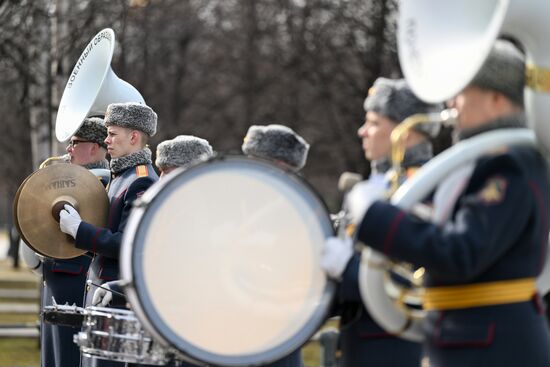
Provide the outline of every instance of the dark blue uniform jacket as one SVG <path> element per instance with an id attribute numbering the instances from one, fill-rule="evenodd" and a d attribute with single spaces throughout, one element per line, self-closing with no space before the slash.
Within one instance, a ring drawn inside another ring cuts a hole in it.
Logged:
<path id="1" fill-rule="evenodd" d="M 138 167 L 146 167 L 146 171 L 141 171 L 136 167 L 132 167 L 123 172 L 112 179 L 108 190 L 108 194 L 110 202 L 108 221 L 106 228 L 101 227 L 97 227 L 89 223 L 83 222 L 79 226 L 75 242 L 77 248 L 84 249 L 97 254 L 93 262 L 99 265 L 98 273 L 99 277 L 102 281 L 113 280 L 118 279 L 118 260 L 123 232 L 131 210 L 133 202 L 145 192 L 154 182 L 158 180 L 158 176 L 151 165 L 139 166 Z"/>
<path id="2" fill-rule="evenodd" d="M 548 244 L 548 211 L 550 207 L 550 184 L 546 163 L 538 151 L 528 147 L 515 147 L 480 159 L 476 165 L 466 189 L 458 199 L 450 220 L 441 226 L 420 220 L 386 202 L 375 202 L 366 213 L 357 233 L 359 240 L 391 257 L 426 267 L 426 283 L 427 287 L 478 283 L 536 277 L 542 269 Z M 429 312 L 425 325 L 427 338 L 423 348 L 432 366 L 550 366 L 550 335 L 540 305 L 539 299 L 536 295 L 533 300 L 511 304 Z"/>

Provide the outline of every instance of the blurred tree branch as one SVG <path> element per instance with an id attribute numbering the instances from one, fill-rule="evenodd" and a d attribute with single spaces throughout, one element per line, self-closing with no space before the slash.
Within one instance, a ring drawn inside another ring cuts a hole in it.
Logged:
<path id="1" fill-rule="evenodd" d="M 395 0 L 76 0 L 0 0 L 0 108 L 7 133 L 0 137 L 0 152 L 4 158 L 0 163 L 1 186 L 11 195 L 32 169 L 30 132 L 54 120 L 62 90 L 72 68 L 91 37 L 104 27 L 115 29 L 117 44 L 112 66 L 117 75 L 135 86 L 159 115 L 159 131 L 151 145 L 179 134 L 191 134 L 207 138 L 217 150 L 239 150 L 244 135 L 251 124 L 281 123 L 291 126 L 306 138 L 312 145 L 304 174 L 325 198 L 333 210 L 338 210 L 339 196 L 336 190 L 337 176 L 346 169 L 365 173 L 368 169 L 355 132 L 365 118 L 362 103 L 370 84 L 380 75 L 395 77 L 400 75 L 395 48 Z M 31 126 L 31 110 L 34 106 L 51 111 L 52 115 L 36 126 Z M 52 39 L 46 40 L 48 28 L 52 27 Z M 36 89 L 46 83 L 50 88 Z"/>

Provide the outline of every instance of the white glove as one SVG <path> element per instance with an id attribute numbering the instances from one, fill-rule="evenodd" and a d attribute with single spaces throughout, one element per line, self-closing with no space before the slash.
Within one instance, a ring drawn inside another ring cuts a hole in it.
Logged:
<path id="1" fill-rule="evenodd" d="M 344 271 L 353 254 L 353 240 L 348 236 L 342 238 L 336 237 L 330 237 L 326 239 L 320 262 L 321 266 L 328 276 L 334 279 L 339 279 Z"/>
<path id="2" fill-rule="evenodd" d="M 93 294 L 92 303 L 93 306 L 99 306 L 106 307 L 112 301 L 113 295 L 108 284 L 109 283 L 102 284 L 102 288 L 97 288 Z"/>
<path id="3" fill-rule="evenodd" d="M 60 211 L 59 216 L 60 214 L 60 227 L 61 231 L 71 236 L 76 239 L 76 235 L 80 224 L 82 220 L 77 210 L 72 207 L 71 205 L 65 204 L 64 209 Z"/>
<path id="4" fill-rule="evenodd" d="M 383 178 L 376 177 L 376 178 L 361 182 L 355 185 L 351 191 L 345 196 L 344 203 L 345 209 L 349 214 L 350 221 L 354 224 L 359 224 L 370 207 L 376 200 L 383 199 L 388 189 L 387 183 Z"/>

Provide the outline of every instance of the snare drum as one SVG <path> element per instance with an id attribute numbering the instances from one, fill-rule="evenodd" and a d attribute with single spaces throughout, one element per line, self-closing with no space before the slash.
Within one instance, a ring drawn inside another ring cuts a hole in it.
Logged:
<path id="1" fill-rule="evenodd" d="M 216 158 L 184 171 L 179 171 L 158 182 L 145 193 L 130 215 L 121 250 L 121 276 L 126 285 L 126 294 L 136 314 L 151 333 L 192 359 L 215 365 L 235 366 L 264 364 L 280 359 L 305 343 L 325 321 L 336 285 L 327 279 L 320 266 L 321 251 L 326 237 L 333 235 L 333 229 L 328 211 L 316 193 L 299 177 L 267 162 L 241 156 L 226 156 Z"/>
<path id="2" fill-rule="evenodd" d="M 84 321 L 82 325 L 82 331 L 75 335 L 75 341 L 79 346 L 82 353 L 87 356 L 116 361 L 154 365 L 165 365 L 172 356 L 168 349 L 152 339 L 149 333 L 144 330 L 132 311 L 123 309 L 96 307 L 87 307 L 84 312 Z"/>

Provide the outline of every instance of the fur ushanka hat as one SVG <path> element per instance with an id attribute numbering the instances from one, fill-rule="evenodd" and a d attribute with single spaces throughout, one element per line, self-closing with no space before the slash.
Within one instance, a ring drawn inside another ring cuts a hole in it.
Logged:
<path id="1" fill-rule="evenodd" d="M 279 160 L 285 163 L 296 171 L 300 170 L 305 165 L 309 148 L 309 144 L 299 135 L 289 128 L 282 125 L 272 124 L 266 126 L 252 125 L 245 136 L 242 148 L 243 153 L 249 155 L 270 160 Z"/>
<path id="2" fill-rule="evenodd" d="M 483 65 L 474 78 L 470 83 L 470 85 L 499 92 L 505 95 L 512 101 L 519 106 L 523 106 L 523 100 L 525 80 L 525 65 L 524 56 L 518 48 L 511 42 L 504 40 L 497 40 Z"/>
<path id="3" fill-rule="evenodd" d="M 105 116 L 105 126 L 110 126 L 112 125 L 141 131 L 151 137 L 151 136 L 155 135 L 157 126 L 157 114 L 148 106 L 134 102 L 130 102 L 126 103 L 116 103 L 110 104 L 107 108 Z"/>
<path id="4" fill-rule="evenodd" d="M 207 140 L 189 135 L 180 135 L 172 139 L 161 142 L 157 147 L 155 165 L 160 168 L 173 167 L 180 167 L 187 168 L 202 161 L 207 159 L 213 155 L 213 149 Z"/>
<path id="5" fill-rule="evenodd" d="M 364 102 L 364 108 L 366 112 L 371 111 L 378 113 L 392 120 L 397 124 L 401 123 L 407 118 L 416 114 L 439 112 L 444 109 L 443 104 L 429 104 L 419 99 L 413 92 L 408 85 L 405 79 L 391 79 L 379 77 L 369 90 L 368 95 Z M 418 124 L 413 129 L 428 136 L 435 134 L 433 126 L 429 124 Z"/>
<path id="6" fill-rule="evenodd" d="M 102 147 L 106 149 L 107 147 L 104 141 L 107 136 L 107 129 L 102 118 L 96 117 L 90 117 L 85 119 L 83 123 L 78 130 L 78 131 L 72 135 L 76 136 L 84 140 L 96 143 Z"/>

